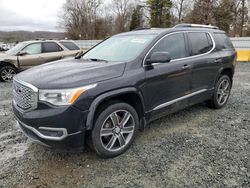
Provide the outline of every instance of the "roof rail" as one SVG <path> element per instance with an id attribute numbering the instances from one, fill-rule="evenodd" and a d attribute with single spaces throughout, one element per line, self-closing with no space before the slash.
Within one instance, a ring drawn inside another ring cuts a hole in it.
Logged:
<path id="1" fill-rule="evenodd" d="M 220 29 L 216 26 L 209 25 L 195 24 L 190 24 L 182 23 L 184 24 L 179 24 L 173 27 L 175 28 L 190 27 L 199 28 L 203 28 L 216 29 Z"/>
<path id="2" fill-rule="evenodd" d="M 144 27 L 146 28 L 141 27 L 137 28 L 136 28 L 131 31 L 143 30 L 152 29 L 149 27 Z"/>

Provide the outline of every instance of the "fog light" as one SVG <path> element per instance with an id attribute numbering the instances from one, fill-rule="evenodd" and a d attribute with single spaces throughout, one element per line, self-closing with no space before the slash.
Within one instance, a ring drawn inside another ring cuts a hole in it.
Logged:
<path id="1" fill-rule="evenodd" d="M 39 129 L 39 132 L 46 136 L 56 137 L 60 137 L 63 136 L 63 131 L 59 131 L 49 130 L 45 130 Z"/>
<path id="2" fill-rule="evenodd" d="M 40 134 L 44 135 L 45 137 L 56 138 L 61 138 L 66 136 L 67 134 L 67 130 L 64 128 L 59 128 L 43 127 L 39 127 L 39 130 Z"/>

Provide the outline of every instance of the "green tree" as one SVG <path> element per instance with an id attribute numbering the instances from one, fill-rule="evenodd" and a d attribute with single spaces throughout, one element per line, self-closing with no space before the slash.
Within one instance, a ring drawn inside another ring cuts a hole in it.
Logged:
<path id="1" fill-rule="evenodd" d="M 151 27 L 169 27 L 171 24 L 171 17 L 170 10 L 172 7 L 172 1 L 170 0 L 147 0 L 147 3 L 150 9 L 150 23 Z"/>
<path id="2" fill-rule="evenodd" d="M 142 10 L 141 6 L 136 6 L 133 10 L 133 11 L 130 24 L 130 30 L 133 30 L 142 26 L 142 21 L 143 23 L 142 16 L 142 12 L 141 8 Z"/>

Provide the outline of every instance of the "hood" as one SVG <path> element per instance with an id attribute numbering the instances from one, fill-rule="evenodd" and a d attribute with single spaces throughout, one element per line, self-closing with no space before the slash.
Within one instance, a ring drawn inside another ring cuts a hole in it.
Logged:
<path id="1" fill-rule="evenodd" d="M 37 66 L 27 70 L 16 75 L 15 78 L 26 82 L 31 84 L 41 89 L 56 89 L 71 88 L 83 86 L 121 76 L 123 74 L 125 67 L 125 63 L 117 62 L 102 62 L 88 61 L 80 59 L 67 59 L 63 60 L 57 61 Z"/>
<path id="2" fill-rule="evenodd" d="M 0 61 L 10 61 L 18 59 L 17 58 L 17 57 L 13 55 L 9 55 L 5 53 L 0 53 Z"/>

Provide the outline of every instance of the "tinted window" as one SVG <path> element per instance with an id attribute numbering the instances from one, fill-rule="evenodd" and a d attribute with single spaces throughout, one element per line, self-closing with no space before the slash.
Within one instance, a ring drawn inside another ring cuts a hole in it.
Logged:
<path id="1" fill-rule="evenodd" d="M 54 52 L 62 51 L 62 48 L 57 44 L 53 42 L 47 42 L 43 43 L 43 53 Z"/>
<path id="2" fill-rule="evenodd" d="M 164 38 L 156 45 L 152 51 L 153 52 L 168 52 L 172 60 L 173 59 L 177 59 L 182 58 L 187 56 L 185 45 L 185 41 L 184 36 L 182 33 L 178 33 L 176 34 L 172 34 Z"/>
<path id="3" fill-rule="evenodd" d="M 42 50 L 40 49 L 42 49 L 41 44 L 42 43 L 33 43 L 35 44 L 31 44 L 27 46 L 22 50 L 26 52 L 26 53 L 31 55 L 32 54 L 37 54 L 41 53 Z"/>
<path id="4" fill-rule="evenodd" d="M 193 55 L 197 55 L 205 53 L 211 50 L 213 46 L 212 41 L 210 37 L 207 33 L 201 33 L 195 32 L 193 33 L 188 33 L 189 40 L 190 42 L 190 46 L 192 54 Z"/>
<path id="5" fill-rule="evenodd" d="M 218 43 L 218 47 L 221 49 L 232 49 L 234 48 L 232 43 L 228 37 L 227 38 L 226 34 L 222 33 L 215 33 L 216 38 Z"/>
<path id="6" fill-rule="evenodd" d="M 67 48 L 67 49 L 72 50 L 80 50 L 80 49 L 77 45 L 72 42 L 60 42 L 60 44 L 61 44 Z"/>

